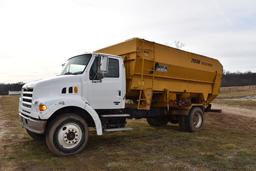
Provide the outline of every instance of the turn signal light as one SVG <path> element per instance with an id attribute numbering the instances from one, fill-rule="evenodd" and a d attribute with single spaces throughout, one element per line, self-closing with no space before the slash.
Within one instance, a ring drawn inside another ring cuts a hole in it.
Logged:
<path id="1" fill-rule="evenodd" d="M 47 106 L 42 104 L 39 105 L 39 110 L 42 111 L 43 111 L 47 110 Z"/>
<path id="2" fill-rule="evenodd" d="M 76 85 L 74 88 L 74 93 L 76 93 L 77 95 L 78 91 L 78 87 Z"/>

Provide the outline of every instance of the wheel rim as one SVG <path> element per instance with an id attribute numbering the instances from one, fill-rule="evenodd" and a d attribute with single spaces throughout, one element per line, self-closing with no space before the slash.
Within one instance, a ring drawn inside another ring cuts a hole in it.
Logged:
<path id="1" fill-rule="evenodd" d="M 58 132 L 57 137 L 58 135 L 58 142 L 63 148 L 67 149 L 71 149 L 75 147 L 81 142 L 82 136 L 82 130 L 78 124 L 74 123 L 68 123 L 61 126 L 61 127 Z"/>
<path id="2" fill-rule="evenodd" d="M 193 119 L 193 124 L 195 128 L 200 128 L 202 124 L 203 118 L 202 120 L 202 116 L 200 112 L 195 112 Z"/>

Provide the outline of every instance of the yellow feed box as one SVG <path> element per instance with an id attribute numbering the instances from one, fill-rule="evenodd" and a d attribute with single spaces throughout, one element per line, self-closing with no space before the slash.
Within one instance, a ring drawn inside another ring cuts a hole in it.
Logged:
<path id="1" fill-rule="evenodd" d="M 218 95 L 220 89 L 223 70 L 221 63 L 218 60 L 200 55 L 188 52 L 160 44 L 142 39 L 135 38 L 127 41 L 110 46 L 96 51 L 96 52 L 117 55 L 123 57 L 125 62 L 126 74 L 127 77 L 126 82 L 127 87 L 126 98 L 132 100 L 135 108 L 148 110 L 153 107 L 168 107 L 181 108 L 190 106 L 194 104 L 200 104 L 206 106 Z"/>

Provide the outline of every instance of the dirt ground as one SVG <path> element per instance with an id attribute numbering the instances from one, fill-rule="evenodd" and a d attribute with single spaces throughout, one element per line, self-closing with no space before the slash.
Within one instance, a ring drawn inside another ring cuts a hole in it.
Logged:
<path id="1" fill-rule="evenodd" d="M 246 111 L 240 107 L 235 106 L 235 110 L 229 106 L 215 104 L 215 108 L 221 107 L 224 113 L 210 113 L 206 114 L 206 121 L 204 127 L 200 132 L 194 133 L 180 132 L 178 125 L 169 124 L 165 127 L 156 129 L 149 127 L 145 120 L 130 120 L 128 125 L 134 128 L 134 131 L 110 133 L 100 136 L 96 136 L 94 132 L 90 133 L 89 141 L 85 150 L 81 153 L 77 155 L 68 157 L 56 157 L 51 154 L 43 142 L 38 142 L 31 139 L 21 127 L 18 118 L 18 97 L 14 96 L 4 96 L 0 98 L 0 170 L 101 170 L 200 170 L 256 170 L 256 118 L 255 112 L 251 109 L 246 109 Z"/>
<path id="2" fill-rule="evenodd" d="M 255 110 L 248 108 L 243 108 L 236 106 L 232 106 L 224 104 L 214 104 L 212 105 L 213 109 L 221 109 L 223 114 L 229 114 L 243 116 L 249 117 L 256 118 L 256 110 Z"/>

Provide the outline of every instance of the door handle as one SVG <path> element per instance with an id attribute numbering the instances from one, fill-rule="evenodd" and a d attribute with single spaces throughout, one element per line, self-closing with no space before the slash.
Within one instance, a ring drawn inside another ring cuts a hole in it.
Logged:
<path id="1" fill-rule="evenodd" d="M 118 105 L 122 102 L 117 101 L 112 102 L 116 105 Z"/>
<path id="2" fill-rule="evenodd" d="M 92 83 L 101 83 L 103 81 L 101 80 L 92 80 Z"/>
<path id="3" fill-rule="evenodd" d="M 118 95 L 121 96 L 121 90 L 118 90 Z"/>

